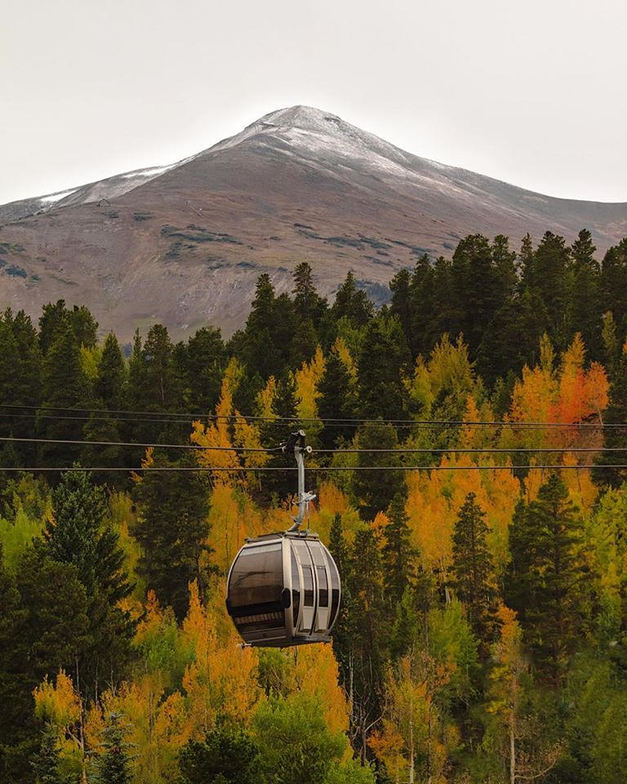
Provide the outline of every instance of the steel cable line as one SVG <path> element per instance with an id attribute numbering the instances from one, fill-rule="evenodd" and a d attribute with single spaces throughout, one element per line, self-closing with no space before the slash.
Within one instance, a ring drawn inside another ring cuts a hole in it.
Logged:
<path id="1" fill-rule="evenodd" d="M 430 466 L 426 465 L 374 466 L 350 466 L 308 467 L 306 471 L 319 473 L 351 471 L 463 471 L 536 470 L 574 470 L 597 469 L 627 469 L 627 464 L 584 464 L 568 465 L 556 464 L 524 465 L 515 464 L 509 465 L 480 466 L 476 465 L 466 466 Z M 68 471 L 91 472 L 218 472 L 275 472 L 280 471 L 293 473 L 298 471 L 297 467 L 241 466 L 200 466 L 196 467 L 176 466 L 155 466 L 123 467 L 119 466 L 65 467 L 23 467 L 11 466 L 9 467 L 0 467 L 0 472 L 63 472 Z"/>
<path id="2" fill-rule="evenodd" d="M 234 421 L 238 419 L 254 422 L 328 423 L 341 427 L 351 427 L 355 425 L 380 423 L 403 426 L 474 427 L 547 428 L 585 428 L 594 429 L 627 428 L 627 423 L 579 422 L 568 423 L 558 422 L 515 422 L 491 420 L 477 420 L 473 421 L 455 420 L 375 419 L 363 418 L 281 417 L 272 417 L 253 415 L 219 415 L 204 413 L 178 412 L 157 412 L 117 409 L 52 407 L 11 404 L 2 404 L 0 408 L 28 409 L 35 412 L 31 414 L 15 413 L 8 411 L 0 411 L 0 416 L 11 417 L 31 417 L 51 419 L 69 419 L 73 420 L 108 419 L 109 417 L 74 416 L 63 414 L 52 414 L 40 413 L 47 411 L 57 411 L 78 412 L 84 414 L 101 413 L 107 415 L 118 415 L 132 417 L 121 421 L 184 423 L 191 420 Z"/>
<path id="3" fill-rule="evenodd" d="M 471 448 L 444 447 L 430 448 L 426 447 L 422 448 L 357 448 L 313 449 L 311 454 L 359 454 L 363 453 L 400 454 L 499 454 L 522 453 L 568 453 L 627 452 L 627 447 L 600 447 L 519 447 L 505 448 L 501 447 Z M 137 448 L 176 449 L 203 451 L 221 451 L 271 454 L 282 451 L 282 447 L 255 447 L 221 446 L 194 444 L 178 444 L 147 442 L 104 441 L 72 439 L 55 439 L 2 436 L 0 442 L 78 445 L 83 446 L 113 446 Z"/>

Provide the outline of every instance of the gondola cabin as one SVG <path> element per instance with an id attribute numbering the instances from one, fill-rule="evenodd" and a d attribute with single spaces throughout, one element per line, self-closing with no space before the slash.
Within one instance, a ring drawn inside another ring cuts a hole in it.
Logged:
<path id="1" fill-rule="evenodd" d="M 340 610 L 341 588 L 338 570 L 329 552 L 316 534 L 297 530 L 265 535 L 247 541 L 237 554 L 229 572 L 227 584 L 227 610 L 244 642 L 252 646 L 281 647 L 330 641 L 330 632 Z"/>

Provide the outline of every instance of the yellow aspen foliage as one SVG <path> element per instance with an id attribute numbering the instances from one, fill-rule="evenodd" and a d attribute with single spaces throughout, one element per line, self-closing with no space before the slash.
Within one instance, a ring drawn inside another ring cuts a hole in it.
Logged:
<path id="1" fill-rule="evenodd" d="M 181 747 L 189 738 L 187 727 L 184 697 L 177 691 L 165 697 L 165 691 L 155 691 L 150 677 L 143 676 L 130 683 L 125 683 L 115 691 L 109 690 L 102 694 L 100 704 L 92 707 L 87 718 L 87 734 L 93 748 L 98 748 L 101 740 L 105 717 L 113 713 L 122 713 L 129 727 L 127 742 L 133 745 L 134 751 L 131 762 L 134 784 L 165 784 L 177 779 L 177 757 Z"/>
<path id="2" fill-rule="evenodd" d="M 493 471 L 464 471 L 460 470 L 424 472 L 413 472 L 408 475 L 408 496 L 406 507 L 413 545 L 420 551 L 424 564 L 432 568 L 448 569 L 452 556 L 452 536 L 457 515 L 468 493 L 474 492 L 477 502 L 486 513 L 490 532 L 486 540 L 498 569 L 503 568 L 507 560 L 508 527 L 520 494 L 519 482 L 510 471 L 497 469 Z M 457 458 L 444 457 L 439 465 L 444 469 L 475 465 L 470 455 L 461 455 Z M 493 460 L 483 459 L 482 464 L 487 466 L 494 465 Z"/>
<path id="3" fill-rule="evenodd" d="M 234 377 L 238 371 L 232 361 L 227 368 L 222 383 L 220 399 L 216 407 L 216 420 L 204 426 L 200 421 L 193 422 L 193 428 L 190 438 L 192 442 L 200 446 L 209 447 L 218 447 L 219 449 L 198 450 L 197 455 L 198 463 L 202 466 L 216 466 L 220 467 L 239 466 L 239 461 L 237 453 L 230 450 L 232 446 L 229 429 L 229 420 L 233 412 L 232 398 L 233 394 Z M 228 472 L 215 472 L 212 477 L 215 484 L 233 483 L 238 475 Z"/>
<path id="4" fill-rule="evenodd" d="M 385 684 L 385 704 L 381 730 L 375 732 L 369 741 L 369 745 L 384 762 L 390 775 L 397 781 L 429 781 L 435 784 L 446 784 L 450 753 L 459 745 L 459 734 L 453 726 L 447 725 L 438 709 L 435 699 L 438 689 L 446 683 L 447 675 L 444 668 L 435 666 L 429 658 L 421 654 L 403 656 L 395 668 L 389 670 Z"/>
<path id="5" fill-rule="evenodd" d="M 305 362 L 295 374 L 296 394 L 298 400 L 297 409 L 298 416 L 307 423 L 308 434 L 311 438 L 320 430 L 323 424 L 314 422 L 318 414 L 317 405 L 318 393 L 317 386 L 325 370 L 325 358 L 319 345 L 311 362 Z"/>
<path id="6" fill-rule="evenodd" d="M 214 727 L 219 713 L 238 723 L 246 722 L 251 716 L 253 707 L 260 697 L 260 691 L 255 678 L 257 655 L 251 648 L 239 648 L 239 639 L 232 624 L 226 615 L 222 602 L 209 608 L 203 606 L 198 593 L 197 585 L 194 581 L 190 586 L 190 605 L 188 614 L 184 621 L 182 631 L 187 647 L 193 651 L 192 661 L 186 667 L 183 679 L 187 717 L 187 731 L 190 736 L 199 737 L 203 733 Z"/>
<path id="7" fill-rule="evenodd" d="M 531 369 L 525 365 L 522 372 L 522 378 L 516 382 L 513 390 L 511 410 L 508 419 L 512 422 L 558 422 L 562 424 L 575 423 L 600 417 L 602 410 L 607 407 L 609 383 L 604 368 L 597 363 L 593 363 L 587 370 L 584 366 L 585 351 L 581 335 L 577 333 L 568 349 L 563 353 L 558 370 L 553 370 L 553 357 L 548 338 L 543 339 L 540 364 Z M 575 427 L 571 428 L 519 428 L 509 432 L 503 445 L 536 448 L 542 447 L 601 446 L 600 434 Z"/>
<path id="8" fill-rule="evenodd" d="M 274 376 L 270 376 L 265 386 L 258 394 L 256 400 L 257 408 L 261 417 L 272 420 L 276 418 L 276 416 L 272 409 L 272 402 L 275 395 L 276 387 L 276 381 Z"/>
<path id="9" fill-rule="evenodd" d="M 347 732 L 349 723 L 349 705 L 344 692 L 338 684 L 338 666 L 331 645 L 311 645 L 298 648 L 294 653 L 294 681 L 296 690 L 310 696 L 318 698 L 323 707 L 325 722 L 331 732 Z"/>
<path id="10" fill-rule="evenodd" d="M 338 337 L 335 342 L 332 350 L 335 351 L 340 359 L 346 367 L 353 381 L 356 382 L 358 374 L 356 364 L 346 343 L 342 337 Z"/>
<path id="11" fill-rule="evenodd" d="M 38 718 L 49 723 L 60 731 L 64 732 L 73 724 L 79 721 L 81 712 L 81 700 L 74 688 L 72 680 L 62 669 L 56 676 L 54 683 L 46 678 L 33 692 L 35 703 L 35 712 Z"/>
<path id="12" fill-rule="evenodd" d="M 56 734 L 61 769 L 75 780 L 86 781 L 86 751 L 85 734 L 83 730 L 83 714 L 81 698 L 75 688 L 72 680 L 62 669 L 56 676 L 54 683 L 46 678 L 33 692 L 35 707 L 35 715 L 50 726 Z"/>

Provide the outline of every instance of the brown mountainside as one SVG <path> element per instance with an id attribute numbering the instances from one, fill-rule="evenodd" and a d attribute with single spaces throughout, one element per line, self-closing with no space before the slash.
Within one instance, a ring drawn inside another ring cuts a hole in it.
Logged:
<path id="1" fill-rule="evenodd" d="M 127 340 L 135 329 L 160 320 L 178 337 L 208 322 L 222 327 L 228 335 L 245 320 L 258 274 L 268 272 L 279 292 L 291 288 L 291 271 L 299 261 L 310 261 L 320 291 L 331 296 L 350 268 L 375 298 L 399 267 L 412 265 L 421 253 L 450 255 L 460 238 L 469 233 L 507 234 L 515 245 L 528 230 L 538 239 L 548 228 L 572 241 L 581 227 L 590 228 L 600 253 L 627 234 L 627 203 L 609 204 L 550 198 L 480 175 L 417 157 L 320 110 L 300 106 L 269 113 L 237 135 L 173 166 L 130 172 L 60 194 L 0 206 L 0 304 L 38 314 L 43 303 L 63 297 L 70 304 L 87 303 L 104 330 L 112 329 Z"/>

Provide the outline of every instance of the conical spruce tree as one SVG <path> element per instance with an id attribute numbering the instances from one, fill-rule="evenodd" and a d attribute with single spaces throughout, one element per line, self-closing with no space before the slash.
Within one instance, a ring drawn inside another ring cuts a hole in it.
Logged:
<path id="1" fill-rule="evenodd" d="M 556 473 L 540 488 L 537 499 L 526 505 L 519 503 L 510 530 L 510 562 L 506 578 L 505 598 L 509 606 L 516 610 L 522 623 L 524 638 L 533 651 L 539 669 L 550 678 L 559 679 L 566 670 L 569 657 L 583 641 L 588 630 L 595 589 L 595 576 L 591 574 L 585 550 L 583 523 L 577 510 L 569 498 L 567 488 Z"/>
<path id="2" fill-rule="evenodd" d="M 496 630 L 496 582 L 493 561 L 487 545 L 488 526 L 485 520 L 486 514 L 477 503 L 475 493 L 468 493 L 455 522 L 453 537 L 453 559 L 452 563 L 453 587 L 457 596 L 465 605 L 469 620 L 476 635 L 486 645 L 492 641 Z"/>
<path id="3" fill-rule="evenodd" d="M 66 779 L 61 773 L 59 763 L 60 759 L 57 735 L 55 731 L 47 725 L 42 732 L 40 746 L 31 763 L 34 776 L 35 784 L 65 784 Z"/>
<path id="4" fill-rule="evenodd" d="M 196 578 L 202 593 L 206 590 L 209 566 L 207 562 L 210 549 L 207 540 L 209 533 L 209 490 L 203 476 L 192 470 L 180 471 L 147 472 L 135 488 L 134 495 L 137 502 L 138 516 L 132 532 L 142 549 L 137 568 L 139 574 L 145 578 L 147 588 L 154 590 L 160 603 L 171 607 L 180 622 L 188 611 L 188 584 Z M 160 452 L 153 456 L 154 467 L 193 469 L 196 465 L 191 458 L 184 458 L 176 463 L 169 462 Z"/>
<path id="5" fill-rule="evenodd" d="M 380 454 L 368 450 L 383 448 L 392 449 L 398 447 L 398 437 L 393 425 L 379 420 L 362 424 L 357 433 L 355 442 L 360 451 L 358 457 L 358 465 L 362 470 L 354 471 L 352 481 L 352 489 L 362 516 L 366 519 L 372 520 L 377 512 L 387 509 L 396 494 L 405 492 L 405 481 L 399 455 L 393 452 L 386 454 L 386 464 L 392 467 L 398 466 L 399 470 L 376 471 L 376 467 L 381 464 Z"/>
<path id="6" fill-rule="evenodd" d="M 383 528 L 383 537 L 382 558 L 384 574 L 384 583 L 386 598 L 392 607 L 400 602 L 407 587 L 412 587 L 416 574 L 416 558 L 417 554 L 410 541 L 410 530 L 408 524 L 408 516 L 405 509 L 406 495 L 402 493 L 397 493 L 392 500 L 388 510 L 389 523 Z"/>
<path id="7" fill-rule="evenodd" d="M 102 746 L 104 750 L 102 755 L 96 760 L 94 780 L 95 784 L 129 784 L 133 779 L 130 766 L 132 745 L 125 739 L 130 729 L 122 723 L 122 715 L 118 713 L 113 713 L 108 716 L 103 734 Z"/>
<path id="8" fill-rule="evenodd" d="M 318 414 L 324 425 L 319 434 L 321 448 L 332 449 L 337 445 L 340 438 L 350 441 L 354 435 L 355 430 L 349 421 L 343 422 L 324 421 L 339 419 L 349 420 L 355 416 L 356 410 L 356 401 L 354 389 L 354 382 L 348 369 L 335 350 L 331 351 L 326 360 L 325 369 L 318 385 Z"/>
<path id="9" fill-rule="evenodd" d="M 126 370 L 124 361 L 117 337 L 111 333 L 106 336 L 98 366 L 94 389 L 95 396 L 102 401 L 104 407 L 113 410 L 118 410 L 122 408 L 123 398 L 123 388 L 126 376 Z"/>
<path id="10" fill-rule="evenodd" d="M 271 405 L 272 414 L 277 418 L 264 423 L 261 428 L 261 436 L 263 445 L 268 448 L 275 449 L 288 440 L 289 434 L 297 431 L 301 428 L 301 424 L 298 420 L 298 399 L 295 379 L 293 373 L 287 373 L 277 381 Z M 276 470 L 267 473 L 262 479 L 263 497 L 267 501 L 273 498 L 277 503 L 281 503 L 297 492 L 297 480 L 295 471 L 285 471 L 286 468 L 292 468 L 296 467 L 294 455 L 276 451 L 266 465 Z"/>

